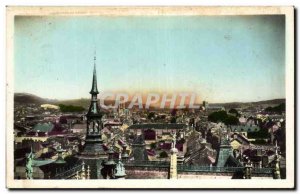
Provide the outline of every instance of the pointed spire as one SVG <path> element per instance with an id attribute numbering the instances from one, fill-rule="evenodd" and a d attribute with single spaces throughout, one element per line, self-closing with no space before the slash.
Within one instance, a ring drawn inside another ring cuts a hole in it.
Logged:
<path id="1" fill-rule="evenodd" d="M 96 52 L 95 50 L 94 59 L 94 66 L 93 75 L 92 88 L 90 92 L 90 94 L 99 94 L 97 87 L 97 82 L 96 67 Z"/>

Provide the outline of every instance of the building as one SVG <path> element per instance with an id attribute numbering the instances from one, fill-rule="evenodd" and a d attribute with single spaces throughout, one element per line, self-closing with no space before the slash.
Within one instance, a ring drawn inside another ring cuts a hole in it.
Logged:
<path id="1" fill-rule="evenodd" d="M 230 136 L 232 137 L 230 143 L 231 147 L 232 145 L 233 150 L 239 150 L 241 146 L 248 145 L 250 144 L 249 140 L 243 135 L 239 133 L 234 133 Z"/>
<path id="2" fill-rule="evenodd" d="M 95 63 L 96 57 L 94 60 L 94 66 L 92 86 L 90 93 L 91 95 L 91 101 L 88 112 L 86 115 L 87 120 L 86 121 L 86 133 L 85 142 L 82 151 L 78 154 L 77 158 L 84 161 L 91 169 L 90 179 L 98 179 L 102 178 L 101 173 L 102 165 L 107 158 L 107 156 L 103 146 L 103 142 L 101 134 L 102 126 L 103 126 L 101 118 L 102 118 L 102 113 L 100 113 L 100 107 L 98 103 L 97 95 L 99 94 L 97 86 L 97 80 Z"/>
<path id="3" fill-rule="evenodd" d="M 187 127 L 188 126 L 184 124 L 168 123 L 147 123 L 145 124 L 134 124 L 127 128 L 127 131 L 128 129 L 130 133 L 140 134 L 144 133 L 145 135 L 145 140 L 153 140 L 164 139 L 164 137 L 165 135 L 170 136 L 170 134 L 177 132 L 176 133 L 180 134 L 181 131 L 183 133 Z"/>

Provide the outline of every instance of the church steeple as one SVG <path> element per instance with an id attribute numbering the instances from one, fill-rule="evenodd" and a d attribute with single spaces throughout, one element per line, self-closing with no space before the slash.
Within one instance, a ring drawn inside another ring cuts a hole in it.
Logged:
<path id="1" fill-rule="evenodd" d="M 78 155 L 78 158 L 82 159 L 87 164 L 95 169 L 90 171 L 90 179 L 99 179 L 101 176 L 101 163 L 108 158 L 103 147 L 103 140 L 101 135 L 101 131 L 103 126 L 102 120 L 101 122 L 102 115 L 100 112 L 100 107 L 98 103 L 97 94 L 99 93 L 97 88 L 96 65 L 96 54 L 94 57 L 94 66 L 93 77 L 92 88 L 90 92 L 91 96 L 91 101 L 89 109 L 86 115 L 87 121 L 86 131 L 86 135 L 83 148 Z"/>
<path id="2" fill-rule="evenodd" d="M 91 102 L 87 116 L 91 116 L 100 115 L 100 108 L 97 101 L 97 94 L 99 94 L 97 86 L 97 82 L 96 65 L 96 55 L 95 53 L 94 60 L 94 66 L 93 75 L 92 88 L 90 92 L 91 96 Z"/>
<path id="3" fill-rule="evenodd" d="M 99 94 L 97 87 L 97 81 L 96 66 L 96 54 L 94 57 L 94 66 L 93 75 L 92 88 L 90 92 L 90 94 L 95 95 Z"/>

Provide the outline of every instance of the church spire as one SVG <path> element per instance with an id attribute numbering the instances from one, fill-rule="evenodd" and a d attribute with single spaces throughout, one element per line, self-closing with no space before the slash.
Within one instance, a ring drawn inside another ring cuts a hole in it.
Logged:
<path id="1" fill-rule="evenodd" d="M 94 60 L 94 66 L 93 75 L 92 88 L 90 92 L 90 94 L 94 95 L 99 94 L 97 87 L 97 82 L 96 67 L 96 53 L 95 51 Z"/>
<path id="2" fill-rule="evenodd" d="M 97 86 L 97 82 L 96 65 L 96 53 L 95 51 L 94 58 L 94 64 L 93 77 L 92 88 L 90 92 L 91 96 L 91 102 L 88 113 L 86 114 L 89 115 L 95 115 L 100 114 L 99 106 L 97 102 L 97 94 L 99 94 Z"/>
<path id="3" fill-rule="evenodd" d="M 92 167 L 95 167 L 95 169 L 88 172 L 90 179 L 99 179 L 101 176 L 100 172 L 101 170 L 101 165 L 99 165 L 102 161 L 107 159 L 107 156 L 104 150 L 103 146 L 103 142 L 101 132 L 103 124 L 101 119 L 103 114 L 100 111 L 100 107 L 98 103 L 97 94 L 99 93 L 97 88 L 96 69 L 96 53 L 94 56 L 94 64 L 93 79 L 92 88 L 90 92 L 91 96 L 91 101 L 89 109 L 86 115 L 86 134 L 84 143 L 83 148 L 78 154 L 78 158 L 82 160 Z"/>

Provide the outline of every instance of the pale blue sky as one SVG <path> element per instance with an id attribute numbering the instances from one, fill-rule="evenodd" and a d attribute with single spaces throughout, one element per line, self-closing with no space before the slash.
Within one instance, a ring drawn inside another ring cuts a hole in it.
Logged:
<path id="1" fill-rule="evenodd" d="M 88 97 L 91 86 L 94 51 L 96 47 L 98 82 L 98 88 L 100 92 L 114 91 L 139 92 L 155 91 L 164 92 L 195 92 L 201 99 L 212 102 L 255 101 L 285 97 L 285 16 L 170 16 L 168 17 L 16 17 L 15 22 L 15 92 L 25 92 L 48 98 L 65 99 L 84 98 Z"/>

